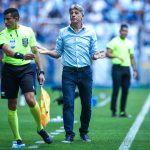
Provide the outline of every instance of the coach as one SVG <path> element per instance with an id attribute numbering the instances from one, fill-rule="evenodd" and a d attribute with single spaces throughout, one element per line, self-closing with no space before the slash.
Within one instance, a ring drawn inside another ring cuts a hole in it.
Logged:
<path id="1" fill-rule="evenodd" d="M 81 125 L 79 129 L 81 139 L 86 142 L 90 142 L 91 140 L 88 135 L 90 119 L 91 117 L 91 107 L 92 85 L 92 71 L 91 69 L 92 59 L 96 60 L 103 57 L 103 54 L 98 50 L 97 45 L 97 40 L 95 32 L 87 27 L 83 23 L 84 11 L 82 7 L 78 4 L 74 4 L 69 8 L 70 18 L 71 24 L 65 28 L 61 29 L 57 41 L 55 50 L 50 51 L 48 50 L 38 50 L 42 53 L 48 54 L 52 57 L 57 58 L 61 57 L 61 61 L 63 66 L 62 81 L 63 101 L 64 99 L 63 112 L 64 128 L 66 132 L 64 143 L 69 143 L 73 141 L 75 134 L 73 130 L 74 120 L 74 104 L 75 90 L 77 86 L 79 90 L 79 94 L 81 101 L 81 115 L 80 117 Z"/>

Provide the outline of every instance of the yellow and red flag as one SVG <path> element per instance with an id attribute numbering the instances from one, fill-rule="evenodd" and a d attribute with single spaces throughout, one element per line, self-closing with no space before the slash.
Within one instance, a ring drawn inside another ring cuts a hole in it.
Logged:
<path id="1" fill-rule="evenodd" d="M 46 90 L 42 87 L 41 88 L 41 96 L 40 94 L 41 104 L 40 108 L 41 112 L 41 122 L 44 127 L 47 125 L 50 120 L 50 97 Z"/>

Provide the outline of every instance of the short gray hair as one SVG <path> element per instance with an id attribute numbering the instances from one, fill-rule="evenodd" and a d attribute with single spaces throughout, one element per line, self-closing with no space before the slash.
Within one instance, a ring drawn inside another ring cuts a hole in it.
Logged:
<path id="1" fill-rule="evenodd" d="M 71 7 L 69 8 L 69 12 L 70 14 L 73 9 L 74 9 L 78 10 L 84 17 L 84 9 L 81 5 L 77 4 L 75 4 L 71 5 Z"/>

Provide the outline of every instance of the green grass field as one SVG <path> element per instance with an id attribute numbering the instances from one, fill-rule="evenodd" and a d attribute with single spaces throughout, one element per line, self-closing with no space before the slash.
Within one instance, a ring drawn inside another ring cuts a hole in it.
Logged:
<path id="1" fill-rule="evenodd" d="M 111 118 L 111 113 L 109 109 L 111 103 L 109 103 L 102 107 L 92 107 L 92 117 L 90 125 L 90 130 L 89 135 L 93 141 L 90 143 L 85 143 L 80 140 L 78 129 L 80 126 L 80 102 L 79 98 L 75 100 L 75 120 L 78 122 L 74 124 L 74 130 L 76 134 L 75 141 L 70 144 L 65 144 L 61 142 L 64 138 L 65 133 L 63 132 L 57 135 L 54 135 L 54 142 L 49 145 L 41 143 L 42 144 L 37 144 L 36 141 L 41 141 L 41 139 L 36 132 L 36 125 L 33 119 L 27 106 L 23 107 L 18 106 L 18 112 L 20 128 L 20 132 L 24 142 L 26 145 L 26 149 L 35 149 L 42 150 L 40 149 L 49 150 L 76 150 L 80 149 L 85 150 L 117 150 L 134 122 L 143 105 L 147 98 L 149 93 L 149 89 L 130 89 L 127 106 L 127 113 L 132 114 L 132 118 Z M 0 100 L 0 150 L 6 150 L 11 149 L 11 145 L 13 138 L 13 136 L 8 124 L 7 117 L 7 100 Z M 130 149 L 133 150 L 149 150 L 150 138 L 150 112 L 148 112 L 140 128 L 135 137 Z M 47 89 L 51 97 L 51 118 L 58 116 L 62 116 L 62 106 L 60 106 L 52 101 L 56 98 L 59 97 L 60 93 L 56 91 L 52 91 L 49 89 Z M 110 97 L 111 89 L 98 89 L 93 89 L 93 95 L 97 97 L 97 103 L 104 101 L 98 96 L 104 92 L 106 97 Z M 46 130 L 50 133 L 60 129 L 63 125 L 63 122 L 58 123 L 54 122 L 50 122 L 46 128 Z M 39 96 L 40 92 L 38 89 L 37 96 L 39 102 Z M 118 101 L 118 109 L 119 107 L 119 99 Z"/>

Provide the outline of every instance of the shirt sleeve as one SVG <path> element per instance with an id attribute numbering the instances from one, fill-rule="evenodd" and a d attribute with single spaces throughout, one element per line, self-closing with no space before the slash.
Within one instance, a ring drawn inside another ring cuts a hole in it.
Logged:
<path id="1" fill-rule="evenodd" d="M 96 51 L 97 52 L 98 51 L 97 42 L 97 37 L 95 32 L 93 31 L 92 33 L 90 45 L 90 55 L 92 58 Z"/>
<path id="2" fill-rule="evenodd" d="M 63 51 L 63 43 L 62 32 L 60 30 L 58 37 L 56 41 L 56 45 L 55 49 L 60 56 L 62 55 Z"/>
<path id="3" fill-rule="evenodd" d="M 6 39 L 4 33 L 0 33 L 0 44 L 9 44 L 8 40 Z"/>
<path id="4" fill-rule="evenodd" d="M 115 40 L 114 39 L 112 40 L 108 43 L 106 47 L 112 50 L 114 50 L 115 46 Z"/>
<path id="5" fill-rule="evenodd" d="M 132 43 L 130 41 L 130 46 L 129 50 L 130 54 L 134 54 L 134 47 Z"/>
<path id="6" fill-rule="evenodd" d="M 32 47 L 36 46 L 37 44 L 36 40 L 35 35 L 32 29 L 30 27 L 30 32 L 29 45 Z"/>

